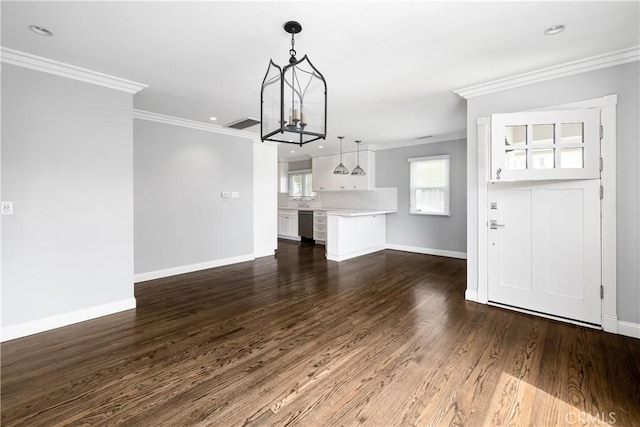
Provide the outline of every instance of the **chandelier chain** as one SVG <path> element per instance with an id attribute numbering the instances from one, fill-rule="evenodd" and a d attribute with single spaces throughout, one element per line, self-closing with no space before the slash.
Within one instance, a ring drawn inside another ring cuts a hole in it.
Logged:
<path id="1" fill-rule="evenodd" d="M 295 58 L 297 51 L 296 53 L 295 46 L 295 42 L 294 33 L 292 33 L 291 36 L 291 48 L 289 52 L 291 56 Z"/>

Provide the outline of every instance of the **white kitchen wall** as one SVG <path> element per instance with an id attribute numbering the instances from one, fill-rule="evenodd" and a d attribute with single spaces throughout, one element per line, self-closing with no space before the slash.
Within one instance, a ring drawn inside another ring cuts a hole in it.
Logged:
<path id="1" fill-rule="evenodd" d="M 374 209 L 397 210 L 397 203 L 398 197 L 397 192 L 397 188 L 378 188 L 368 191 L 344 191 L 326 192 L 318 193 L 320 201 L 321 207 L 325 208 L 348 209 Z"/>
<path id="2" fill-rule="evenodd" d="M 305 207 L 323 209 L 374 209 L 397 210 L 398 206 L 398 197 L 397 188 L 378 188 L 368 191 L 346 191 L 324 192 L 317 192 L 313 200 L 307 200 L 303 201 Z M 278 195 L 278 207 L 299 207 L 300 201 L 290 199 L 286 193 Z"/>

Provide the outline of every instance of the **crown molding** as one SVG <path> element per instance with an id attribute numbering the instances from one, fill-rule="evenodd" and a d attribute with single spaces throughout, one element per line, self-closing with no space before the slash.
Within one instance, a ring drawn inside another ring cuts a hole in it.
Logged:
<path id="1" fill-rule="evenodd" d="M 150 121 L 199 130 L 238 137 L 250 139 L 256 142 L 261 142 L 258 134 L 252 132 L 233 129 L 207 123 L 156 113 L 138 109 L 133 109 L 133 118 L 136 119 Z M 273 143 L 274 147 L 277 143 Z"/>
<path id="2" fill-rule="evenodd" d="M 136 94 L 149 86 L 143 84 L 83 68 L 16 50 L 0 46 L 0 58 L 2 62 L 59 76 L 129 93 Z"/>
<path id="3" fill-rule="evenodd" d="M 466 99 L 472 98 L 505 90 L 568 76 L 587 72 L 623 64 L 640 60 L 640 46 L 632 47 L 562 64 L 493 81 L 453 91 Z"/>

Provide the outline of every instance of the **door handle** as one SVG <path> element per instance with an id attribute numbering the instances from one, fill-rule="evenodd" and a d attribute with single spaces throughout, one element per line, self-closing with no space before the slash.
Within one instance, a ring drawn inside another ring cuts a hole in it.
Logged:
<path id="1" fill-rule="evenodd" d="M 490 229 L 496 229 L 503 228 L 506 226 L 503 224 L 499 224 L 498 225 L 497 220 L 490 220 Z"/>

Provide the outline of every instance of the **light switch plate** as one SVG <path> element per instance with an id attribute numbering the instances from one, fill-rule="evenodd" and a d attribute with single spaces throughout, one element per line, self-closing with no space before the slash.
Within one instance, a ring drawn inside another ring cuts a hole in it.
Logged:
<path id="1" fill-rule="evenodd" d="M 231 194 L 228 192 L 221 192 L 221 197 L 223 198 L 227 198 L 231 197 Z"/>
<path id="2" fill-rule="evenodd" d="M 231 198 L 240 198 L 240 194 L 241 193 L 233 191 L 235 192 L 231 192 Z"/>
<path id="3" fill-rule="evenodd" d="M 11 201 L 2 201 L 1 208 L 1 214 L 4 215 L 12 215 L 13 213 L 13 202 Z"/>

